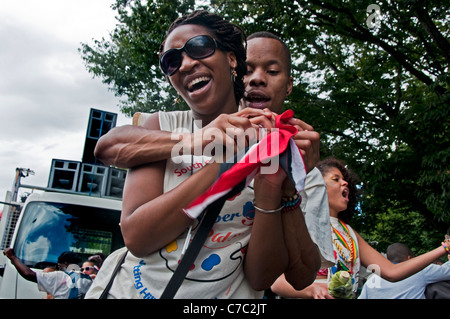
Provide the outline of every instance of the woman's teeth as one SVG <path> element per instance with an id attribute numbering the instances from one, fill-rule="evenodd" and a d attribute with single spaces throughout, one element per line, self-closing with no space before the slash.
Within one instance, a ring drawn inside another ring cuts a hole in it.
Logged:
<path id="1" fill-rule="evenodd" d="M 187 87 L 188 91 L 192 92 L 206 85 L 210 80 L 210 78 L 205 76 L 203 76 L 195 79 L 188 83 Z"/>
<path id="2" fill-rule="evenodd" d="M 348 189 L 344 189 L 343 193 L 342 191 L 342 196 L 346 198 L 348 198 L 349 193 Z"/>

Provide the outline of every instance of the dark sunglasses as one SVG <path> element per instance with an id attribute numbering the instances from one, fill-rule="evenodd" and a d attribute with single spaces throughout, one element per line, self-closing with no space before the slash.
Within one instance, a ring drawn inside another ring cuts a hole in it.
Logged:
<path id="1" fill-rule="evenodd" d="M 190 39 L 185 43 L 183 47 L 179 48 L 171 49 L 163 53 L 160 59 L 160 66 L 162 70 L 165 75 L 170 76 L 174 74 L 180 67 L 182 63 L 182 51 L 186 52 L 190 57 L 197 60 L 205 58 L 210 56 L 214 54 L 217 44 L 215 40 L 211 37 L 207 35 L 199 35 L 201 36 L 196 36 Z"/>

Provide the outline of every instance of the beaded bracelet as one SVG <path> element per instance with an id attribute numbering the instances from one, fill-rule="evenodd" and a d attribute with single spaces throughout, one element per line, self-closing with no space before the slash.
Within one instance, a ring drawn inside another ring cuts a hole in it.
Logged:
<path id="1" fill-rule="evenodd" d="M 255 205 L 255 200 L 252 201 L 254 202 L 252 202 L 255 209 L 263 213 L 268 214 L 276 213 L 280 211 L 284 208 L 284 205 L 283 205 L 280 207 L 276 209 L 272 210 L 267 210 L 260 208 Z"/>
<path id="2" fill-rule="evenodd" d="M 283 212 L 294 210 L 299 207 L 302 201 L 302 197 L 301 196 L 298 192 L 292 196 L 286 197 L 282 197 L 282 201 L 284 208 L 283 207 Z"/>
<path id="3" fill-rule="evenodd" d="M 450 254 L 450 247 L 446 245 L 448 244 L 444 241 L 443 243 L 442 241 L 442 245 L 447 253 L 448 254 Z"/>

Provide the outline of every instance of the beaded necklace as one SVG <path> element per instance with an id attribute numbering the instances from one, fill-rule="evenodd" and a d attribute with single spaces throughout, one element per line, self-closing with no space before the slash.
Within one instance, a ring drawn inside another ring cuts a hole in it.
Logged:
<path id="1" fill-rule="evenodd" d="M 332 237 L 334 245 L 339 253 L 339 254 L 344 261 L 349 264 L 351 269 L 349 269 L 352 274 L 353 267 L 356 261 L 357 253 L 357 246 L 352 237 L 350 231 L 345 223 L 338 219 L 339 224 L 341 225 L 344 230 L 343 234 L 339 231 L 332 225 L 333 233 L 336 235 Z M 349 255 L 344 253 L 344 248 L 349 251 Z M 336 241 L 335 236 L 337 239 Z"/>

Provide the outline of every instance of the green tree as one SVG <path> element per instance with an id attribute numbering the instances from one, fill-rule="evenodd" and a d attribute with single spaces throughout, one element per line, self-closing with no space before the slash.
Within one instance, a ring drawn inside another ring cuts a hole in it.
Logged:
<path id="1" fill-rule="evenodd" d="M 441 0 L 377 1 L 374 7 L 371 0 L 363 1 L 314 0 L 244 1 L 211 0 L 209 9 L 242 26 L 249 34 L 255 31 L 270 30 L 285 39 L 291 49 L 295 87 L 285 107 L 293 109 L 298 117 L 313 125 L 321 135 L 323 157 L 334 156 L 343 160 L 358 174 L 362 182 L 361 212 L 352 223 L 365 237 L 381 244 L 380 249 L 391 242 L 408 239 L 407 245 L 415 245 L 411 238 L 423 238 L 425 233 L 431 240 L 421 242 L 431 248 L 450 225 L 449 113 L 450 109 L 449 74 L 450 51 L 449 34 L 449 2 Z M 118 13 L 118 25 L 107 40 L 94 41 L 94 45 L 82 44 L 80 51 L 89 71 L 102 78 L 118 96 L 124 97 L 121 107 L 123 112 L 130 115 L 137 111 L 169 110 L 186 106 L 173 103 L 176 94 L 166 82 L 158 67 L 158 50 L 169 24 L 178 16 L 197 7 L 194 1 L 147 1 L 117 0 L 113 7 Z M 411 225 L 411 229 L 398 228 L 399 232 L 382 230 L 385 225 Z"/>
<path id="2" fill-rule="evenodd" d="M 449 155 L 449 67 L 450 57 L 448 3 L 443 1 L 377 1 L 378 6 L 371 6 L 372 1 L 283 1 L 275 3 L 271 1 L 258 1 L 256 6 L 249 1 L 234 2 L 217 0 L 212 4 L 250 32 L 261 30 L 272 30 L 288 41 L 294 57 L 295 88 L 287 106 L 295 110 L 297 116 L 312 124 L 322 135 L 322 157 L 333 156 L 346 161 L 362 180 L 361 214 L 354 219 L 354 226 L 367 237 L 371 237 L 384 248 L 391 242 L 404 240 L 406 232 L 422 239 L 425 233 L 435 240 L 421 242 L 429 248 L 439 240 L 450 224 L 449 203 L 450 178 Z M 381 226 L 385 214 L 399 225 L 406 225 L 403 218 L 416 219 L 420 215 L 422 223 L 407 223 L 413 227 L 397 232 L 373 232 Z"/>

